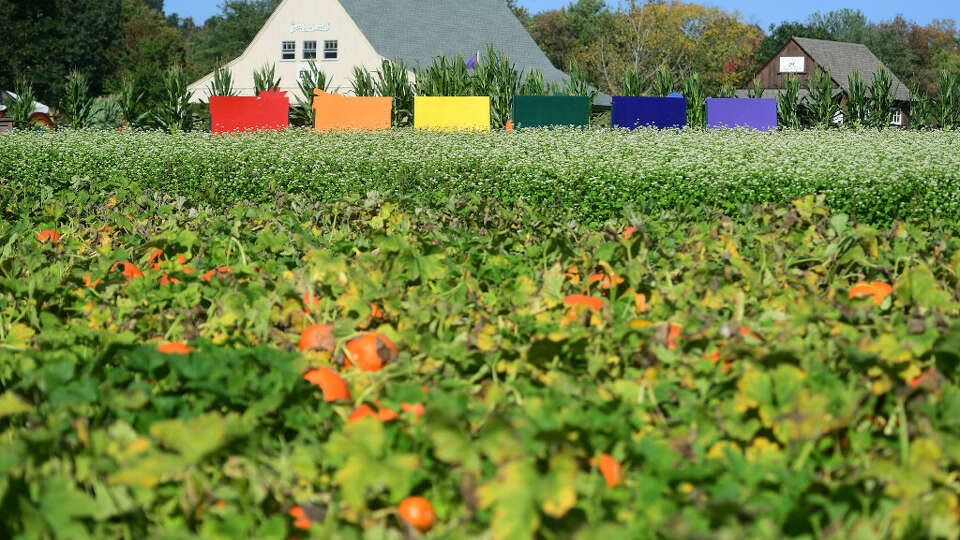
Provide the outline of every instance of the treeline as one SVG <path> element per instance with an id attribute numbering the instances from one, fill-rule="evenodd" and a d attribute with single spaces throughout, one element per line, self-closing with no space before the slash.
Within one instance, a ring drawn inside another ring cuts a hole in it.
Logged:
<path id="1" fill-rule="evenodd" d="M 92 95 L 118 94 L 127 80 L 143 91 L 145 103 L 155 104 L 164 98 L 162 79 L 169 68 L 176 65 L 182 66 L 185 77 L 192 81 L 211 71 L 221 59 L 231 60 L 241 53 L 281 0 L 223 0 L 221 13 L 198 25 L 191 19 L 163 13 L 163 0 L 0 0 L 0 89 L 13 90 L 19 80 L 31 81 L 37 100 L 58 108 L 67 88 L 70 73 L 75 70 L 86 80 Z"/>
<path id="2" fill-rule="evenodd" d="M 890 21 L 870 22 L 860 10 L 844 9 L 811 15 L 804 21 L 786 21 L 769 27 L 768 31 L 746 23 L 738 12 L 728 12 L 694 3 L 632 0 L 611 10 L 603 0 L 578 0 L 561 9 L 531 14 L 511 0 L 509 4 L 553 64 L 564 70 L 575 59 L 585 71 L 591 83 L 607 93 L 620 94 L 626 72 L 635 70 L 643 84 L 650 84 L 661 67 L 681 76 L 697 72 L 711 92 L 726 86 L 746 88 L 757 71 L 794 36 L 865 44 L 906 85 L 916 81 L 929 93 L 935 94 L 941 71 L 960 72 L 960 32 L 954 20 L 936 20 L 923 26 L 899 16 Z"/>
<path id="3" fill-rule="evenodd" d="M 652 88 L 659 70 L 665 69 L 681 80 L 695 73 L 708 94 L 723 94 L 734 88 L 748 88 L 754 74 L 793 36 L 865 43 L 901 81 L 937 97 L 941 72 L 960 73 L 960 32 L 953 20 L 936 20 L 923 27 L 900 16 L 890 21 L 870 22 L 860 11 L 847 9 L 813 14 L 804 21 L 785 21 L 765 31 L 744 21 L 742 15 L 694 3 L 632 0 L 613 10 L 602 0 L 578 0 L 561 9 L 531 14 L 511 0 L 506 1 L 554 65 L 568 72 L 575 63 L 589 84 L 610 95 L 625 95 L 637 88 Z M 88 83 L 92 95 L 118 94 L 126 80 L 143 91 L 145 103 L 154 104 L 163 99 L 162 77 L 170 66 L 181 65 L 185 77 L 192 82 L 242 53 L 281 0 L 223 0 L 221 12 L 201 25 L 175 14 L 163 15 L 163 0 L 0 0 L 0 89 L 13 89 L 18 78 L 31 81 L 38 100 L 58 108 L 71 71 L 77 69 Z"/>

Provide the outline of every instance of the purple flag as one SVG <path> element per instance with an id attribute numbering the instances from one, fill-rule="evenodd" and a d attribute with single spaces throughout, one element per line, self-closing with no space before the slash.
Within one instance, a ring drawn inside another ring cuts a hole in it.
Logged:
<path id="1" fill-rule="evenodd" d="M 467 70 L 471 71 L 475 68 L 476 64 L 479 60 L 479 49 L 476 54 L 469 59 L 466 64 Z"/>

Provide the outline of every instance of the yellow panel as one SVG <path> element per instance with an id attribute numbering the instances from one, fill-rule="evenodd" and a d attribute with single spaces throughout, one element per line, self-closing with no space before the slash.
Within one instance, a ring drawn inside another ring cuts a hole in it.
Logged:
<path id="1" fill-rule="evenodd" d="M 445 130 L 477 130 L 484 131 L 490 129 L 490 100 L 489 96 L 459 97 L 419 97 L 414 98 L 414 127 L 422 129 Z"/>

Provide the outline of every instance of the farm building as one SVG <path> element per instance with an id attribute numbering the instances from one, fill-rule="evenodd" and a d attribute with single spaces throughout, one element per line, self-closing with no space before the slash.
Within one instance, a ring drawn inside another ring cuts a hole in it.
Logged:
<path id="1" fill-rule="evenodd" d="M 228 64 L 236 88 L 240 95 L 253 95 L 253 73 L 265 65 L 274 64 L 282 87 L 291 97 L 299 91 L 297 86 L 298 74 L 313 62 L 332 79 L 331 88 L 347 94 L 351 86 L 354 66 L 361 66 L 372 72 L 379 69 L 382 59 L 401 58 L 411 68 L 418 63 L 429 65 L 436 56 L 452 57 L 458 53 L 468 60 L 478 52 L 484 54 L 488 44 L 507 55 L 520 71 L 539 69 L 546 82 L 561 81 L 569 77 L 553 66 L 503 0 L 283 0 L 241 55 Z M 195 101 L 206 101 L 212 73 L 189 85 Z M 609 96 L 602 96 L 606 101 L 609 107 Z"/>
<path id="2" fill-rule="evenodd" d="M 825 72 L 829 70 L 834 88 L 846 96 L 848 92 L 848 76 L 855 72 L 859 72 L 865 84 L 869 85 L 877 73 L 882 69 L 890 73 L 895 104 L 893 111 L 892 125 L 906 127 L 908 123 L 909 102 L 910 98 L 908 88 L 863 44 L 832 41 L 807 38 L 793 37 L 787 43 L 754 77 L 764 89 L 762 98 L 775 98 L 784 87 L 785 79 L 788 74 L 796 74 L 804 86 L 816 67 Z M 737 90 L 738 97 L 746 97 L 748 90 Z M 801 98 L 808 92 L 802 86 L 800 92 Z"/>

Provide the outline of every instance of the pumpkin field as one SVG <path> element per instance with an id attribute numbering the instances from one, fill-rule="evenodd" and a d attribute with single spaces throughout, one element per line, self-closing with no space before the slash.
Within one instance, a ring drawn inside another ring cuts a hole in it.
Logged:
<path id="1" fill-rule="evenodd" d="M 614 133 L 415 134 L 396 134 L 161 135 L 66 132 L 0 136 L 0 538 L 341 538 L 345 539 L 960 538 L 960 240 L 957 236 L 957 133 L 856 133 L 840 148 L 833 133 L 664 132 Z M 791 141 L 820 154 L 780 154 Z"/>

